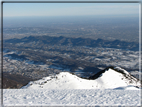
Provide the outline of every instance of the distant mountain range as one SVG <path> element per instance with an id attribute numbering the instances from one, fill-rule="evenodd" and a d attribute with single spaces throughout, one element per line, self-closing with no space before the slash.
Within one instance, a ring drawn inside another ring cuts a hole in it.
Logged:
<path id="1" fill-rule="evenodd" d="M 26 86 L 22 87 L 22 89 L 120 89 L 120 87 L 127 87 L 131 86 L 132 89 L 138 89 L 138 87 L 141 88 L 141 82 L 139 80 L 132 76 L 125 70 L 119 67 L 109 67 L 99 72 L 93 76 L 85 79 L 86 78 L 82 78 L 78 77 L 75 75 L 68 72 L 62 72 L 58 74 L 49 76 L 36 81 L 32 81 L 27 84 Z"/>
<path id="2" fill-rule="evenodd" d="M 21 39 L 15 39 L 17 38 L 6 40 L 5 39 L 4 43 L 14 43 L 12 44 L 21 43 L 37 42 L 41 43 L 39 44 L 55 45 L 63 45 L 78 46 L 96 47 L 111 48 L 123 49 L 128 50 L 138 51 L 139 49 L 139 43 L 133 42 L 129 42 L 117 40 L 112 41 L 100 39 L 94 40 L 95 39 L 85 38 L 80 38 L 82 37 L 77 38 L 65 37 L 61 36 L 59 37 L 43 36 L 28 36 L 30 37 L 25 37 Z"/>

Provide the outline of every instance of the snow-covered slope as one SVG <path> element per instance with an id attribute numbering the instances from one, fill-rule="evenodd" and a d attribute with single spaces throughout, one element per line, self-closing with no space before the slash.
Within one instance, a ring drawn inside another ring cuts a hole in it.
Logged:
<path id="1" fill-rule="evenodd" d="M 93 79 L 83 79 L 72 74 L 68 72 L 61 72 L 61 73 L 54 76 L 45 77 L 39 80 L 30 82 L 25 86 L 21 88 L 23 89 L 41 89 L 39 88 L 48 89 L 118 89 L 127 89 L 124 87 L 127 87 L 131 85 L 132 88 L 130 89 L 138 89 L 132 86 L 135 86 L 140 87 L 140 81 L 133 77 L 126 71 L 121 68 L 117 67 L 113 69 L 111 68 L 105 69 L 102 73 L 101 71 L 97 78 Z M 119 88 L 119 87 L 123 87 L 124 88 Z M 94 76 L 95 78 L 96 76 L 96 75 Z"/>
<path id="2" fill-rule="evenodd" d="M 18 107 L 29 106 L 27 107 L 36 106 L 34 107 L 41 106 L 39 107 L 44 106 L 46 107 L 51 106 L 78 106 L 94 106 L 92 107 L 99 106 L 103 107 L 106 106 L 116 107 L 119 106 L 126 106 L 131 107 L 129 106 L 136 107 L 141 106 L 141 90 L 113 90 L 105 89 L 107 90 L 88 89 L 90 90 L 84 89 L 69 89 L 59 90 L 53 89 L 55 90 L 45 89 L 4 89 L 3 92 L 3 101 L 4 107 L 7 106 Z"/>

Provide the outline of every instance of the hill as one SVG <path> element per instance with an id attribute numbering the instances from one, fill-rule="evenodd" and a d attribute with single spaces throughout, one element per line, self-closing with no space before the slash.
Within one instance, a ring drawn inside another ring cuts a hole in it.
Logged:
<path id="1" fill-rule="evenodd" d="M 30 82 L 25 86 L 21 88 L 25 89 L 59 89 L 114 89 L 120 87 L 126 87 L 131 85 L 132 86 L 136 88 L 133 89 L 137 89 L 136 87 L 141 87 L 140 82 L 140 81 L 132 76 L 126 71 L 118 67 L 114 68 L 116 69 L 108 68 L 104 70 L 99 72 L 93 76 L 88 78 L 88 79 L 81 78 L 68 72 L 62 72 L 56 75 L 48 76 L 36 81 L 32 81 Z"/>

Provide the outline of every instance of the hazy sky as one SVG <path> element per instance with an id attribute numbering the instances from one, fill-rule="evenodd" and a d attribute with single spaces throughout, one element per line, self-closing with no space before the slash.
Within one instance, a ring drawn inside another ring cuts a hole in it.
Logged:
<path id="1" fill-rule="evenodd" d="M 3 15 L 4 17 L 23 16 L 73 16 L 90 15 L 138 15 L 139 13 L 139 3 L 3 3 Z"/>

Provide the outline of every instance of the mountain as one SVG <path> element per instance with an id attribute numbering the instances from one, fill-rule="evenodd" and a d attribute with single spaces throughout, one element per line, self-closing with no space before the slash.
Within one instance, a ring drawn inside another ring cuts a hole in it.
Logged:
<path id="1" fill-rule="evenodd" d="M 125 89 L 124 87 L 132 86 L 133 88 L 131 89 L 138 89 L 135 87 L 140 87 L 140 81 L 129 74 L 128 72 L 121 68 L 117 67 L 111 68 L 113 67 L 109 67 L 99 72 L 93 76 L 92 76 L 87 79 L 78 77 L 75 75 L 68 72 L 62 72 L 58 74 L 49 76 L 36 81 L 32 81 L 27 84 L 27 85 L 22 87 L 22 89 L 41 89 L 39 88 L 48 89 L 118 89 Z M 119 88 L 119 87 L 123 87 L 124 88 Z"/>
<path id="2" fill-rule="evenodd" d="M 80 38 L 82 37 L 77 38 L 65 37 L 61 36 L 59 37 L 43 36 L 28 36 L 30 37 L 26 37 L 19 39 L 15 39 L 17 38 L 5 40 L 4 43 L 10 43 L 14 44 L 21 43 L 20 45 L 27 43 L 28 43 L 32 42 L 31 43 L 35 42 L 37 45 L 37 43 L 51 45 L 65 45 L 76 46 L 80 46 L 97 47 L 109 48 L 126 49 L 136 51 L 140 50 L 139 49 L 139 43 L 133 42 L 129 42 L 117 40 L 112 41 L 100 39 L 96 39 L 96 40 L 88 38 Z M 24 47 L 27 48 L 29 47 Z"/>

